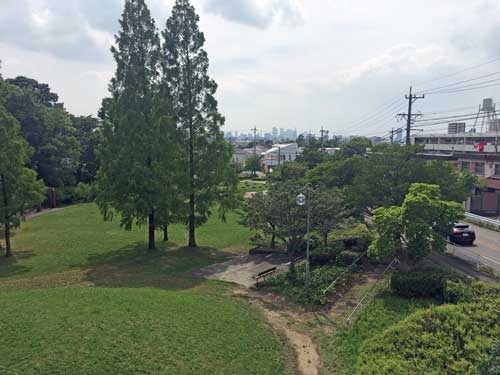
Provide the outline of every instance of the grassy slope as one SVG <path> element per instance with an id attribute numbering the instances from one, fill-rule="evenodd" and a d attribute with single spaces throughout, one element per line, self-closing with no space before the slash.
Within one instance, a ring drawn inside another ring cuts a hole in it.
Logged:
<path id="1" fill-rule="evenodd" d="M 4 318 L 0 322 L 2 337 L 0 341 L 0 373 L 19 374 L 257 374 L 285 374 L 279 341 L 270 335 L 260 320 L 259 314 L 252 308 L 225 297 L 185 292 L 177 292 L 148 289 L 66 288 L 14 293 L 6 293 L 0 300 L 0 309 Z"/>
<path id="2" fill-rule="evenodd" d="M 171 228 L 170 254 L 150 254 L 144 258 L 146 246 L 146 228 L 135 228 L 130 233 L 121 229 L 118 220 L 111 222 L 104 222 L 96 206 L 92 204 L 68 207 L 61 211 L 46 214 L 24 223 L 21 230 L 12 240 L 16 257 L 8 263 L 4 259 L 0 260 L 0 280 L 4 277 L 24 277 L 65 271 L 70 269 L 91 267 L 112 262 L 142 262 L 148 268 L 162 268 L 152 271 L 164 273 L 171 271 L 182 272 L 192 268 L 211 263 L 221 258 L 221 254 L 207 249 L 195 251 L 175 251 L 175 244 L 184 245 L 187 241 L 187 235 L 184 226 L 176 225 Z M 237 224 L 237 214 L 229 214 L 227 224 L 215 218 L 210 219 L 208 223 L 197 230 L 197 238 L 200 246 L 222 250 L 237 251 L 246 250 L 250 233 L 247 229 Z M 157 239 L 160 247 L 167 247 L 160 241 L 162 234 L 158 233 Z M 173 266 L 169 260 L 174 257 Z"/>
<path id="3" fill-rule="evenodd" d="M 208 247 L 197 250 L 179 248 L 173 243 L 163 244 L 159 251 L 151 253 L 145 250 L 146 228 L 126 232 L 120 229 L 117 222 L 104 223 L 94 205 L 81 205 L 35 218 L 25 223 L 13 241 L 16 256 L 10 260 L 0 259 L 0 309 L 3 317 L 0 321 L 0 373 L 19 374 L 59 373 L 92 374 L 131 374 L 135 373 L 168 374 L 284 374 L 288 366 L 282 342 L 261 320 L 260 314 L 243 302 L 226 295 L 227 287 L 223 284 L 188 278 L 185 272 L 224 259 L 228 252 L 245 249 L 250 233 L 236 223 L 234 214 L 226 226 L 214 219 L 198 231 L 199 244 Z M 185 240 L 184 227 L 172 227 L 172 240 L 182 244 Z"/>

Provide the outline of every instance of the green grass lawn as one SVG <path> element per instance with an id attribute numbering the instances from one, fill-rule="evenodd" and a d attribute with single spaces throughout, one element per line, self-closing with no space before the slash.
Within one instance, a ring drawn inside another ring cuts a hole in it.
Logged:
<path id="1" fill-rule="evenodd" d="M 237 302 L 227 297 L 185 292 L 177 292 L 146 288 L 142 289 L 114 288 L 57 288 L 0 295 L 0 307 L 3 317 L 0 321 L 1 340 L 0 373 L 5 374 L 209 374 L 263 374 L 276 375 L 285 373 L 281 343 L 262 323 L 258 312 L 242 302 Z"/>
<path id="2" fill-rule="evenodd" d="M 241 191 L 242 189 L 243 193 L 253 192 L 261 192 L 265 191 L 269 188 L 268 187 L 267 183 L 258 181 L 246 180 L 241 180 L 239 186 Z"/>
<path id="3" fill-rule="evenodd" d="M 61 211 L 46 214 L 23 223 L 21 230 L 17 232 L 13 239 L 13 244 L 15 257 L 10 261 L 0 260 L 0 279 L 7 277 L 22 277 L 47 274 L 66 271 L 72 269 L 94 267 L 105 264 L 118 264 L 131 263 L 135 266 L 141 264 L 146 269 L 141 271 L 165 274 L 185 272 L 192 268 L 199 267 L 224 258 L 224 252 L 248 251 L 251 232 L 237 223 L 238 214 L 230 213 L 226 224 L 213 216 L 206 225 L 197 229 L 197 240 L 202 249 L 197 250 L 177 249 L 187 243 L 187 233 L 185 227 L 180 225 L 171 226 L 170 235 L 171 243 L 167 245 L 161 242 L 162 233 L 158 232 L 157 240 L 160 250 L 154 254 L 146 251 L 147 227 L 135 228 L 129 232 L 120 228 L 118 218 L 111 222 L 104 222 L 95 204 L 86 204 L 66 208 Z"/>
<path id="4" fill-rule="evenodd" d="M 232 254 L 246 250 L 251 233 L 239 225 L 235 214 L 229 215 L 227 224 L 214 219 L 198 230 L 198 242 L 202 248 L 196 250 L 179 247 L 187 242 L 185 228 L 176 225 L 171 231 L 171 243 L 160 243 L 159 251 L 146 251 L 147 228 L 126 232 L 120 228 L 118 221 L 104 223 L 95 205 L 86 204 L 39 216 L 24 223 L 13 239 L 14 257 L 8 260 L 0 258 L 0 351 L 0 374 L 205 374 L 289 374 L 293 366 L 282 338 L 272 331 L 256 309 L 243 300 L 232 297 L 228 284 L 191 278 L 188 273 L 197 268 L 223 260 Z"/>
<path id="5" fill-rule="evenodd" d="M 336 369 L 339 374 L 353 374 L 362 343 L 380 333 L 390 326 L 402 320 L 412 313 L 419 309 L 428 307 L 437 301 L 424 299 L 415 299 L 411 300 L 398 297 L 389 293 L 382 293 L 373 300 L 360 314 L 352 325 L 339 325 L 335 332 L 331 347 L 331 353 L 335 358 Z"/>

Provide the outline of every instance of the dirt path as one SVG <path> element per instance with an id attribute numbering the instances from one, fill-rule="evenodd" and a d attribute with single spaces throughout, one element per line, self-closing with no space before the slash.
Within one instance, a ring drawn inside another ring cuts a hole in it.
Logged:
<path id="1" fill-rule="evenodd" d="M 237 288 L 234 292 L 235 296 L 247 298 L 252 304 L 256 305 L 261 309 L 266 320 L 272 327 L 286 337 L 289 344 L 295 351 L 297 364 L 297 370 L 300 375 L 319 375 L 321 367 L 321 360 L 318 349 L 309 336 L 294 329 L 293 324 L 307 321 L 312 319 L 312 315 L 308 313 L 292 310 L 285 300 L 274 295 L 252 290 Z"/>
<path id="2" fill-rule="evenodd" d="M 255 283 L 255 277 L 258 273 L 269 269 L 273 267 L 277 267 L 277 272 L 282 272 L 287 270 L 287 266 L 288 258 L 282 254 L 269 254 L 267 255 L 241 255 L 222 263 L 219 263 L 191 272 L 191 276 L 232 282 L 247 287 L 252 287 Z"/>
<path id="3" fill-rule="evenodd" d="M 63 206 L 65 207 L 60 207 L 52 209 L 43 209 L 42 211 L 38 212 L 32 212 L 25 215 L 25 219 L 28 220 L 42 215 L 50 213 L 60 211 L 70 206 Z"/>

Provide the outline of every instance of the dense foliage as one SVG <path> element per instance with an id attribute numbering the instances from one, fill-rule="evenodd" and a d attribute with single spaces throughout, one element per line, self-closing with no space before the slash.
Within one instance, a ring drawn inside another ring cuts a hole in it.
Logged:
<path id="1" fill-rule="evenodd" d="M 482 360 L 486 359 L 495 339 L 500 335 L 500 321 L 498 317 L 498 307 L 500 303 L 500 298 L 465 304 L 440 306 L 417 312 L 402 322 L 391 327 L 381 334 L 366 342 L 363 346 L 358 362 L 358 374 L 375 374 L 379 375 L 388 374 L 474 374 L 478 372 L 477 367 Z"/>
<path id="2" fill-rule="evenodd" d="M 309 300 L 304 292 L 305 278 L 305 263 L 295 267 L 292 278 L 288 273 L 282 273 L 271 278 L 266 281 L 263 286 L 298 303 L 310 303 L 318 305 L 326 304 L 328 301 L 329 294 L 333 293 L 340 288 L 344 288 L 351 282 L 351 273 L 345 272 L 345 268 L 328 265 L 327 266 L 313 267 L 310 274 L 310 283 Z M 338 283 L 325 294 L 324 291 L 338 276 L 342 276 Z"/>
<path id="3" fill-rule="evenodd" d="M 416 147 L 402 147 L 394 145 L 378 145 L 373 147 L 370 153 L 362 152 L 367 143 L 361 147 L 356 143 L 364 143 L 353 140 L 354 145 L 346 144 L 339 153 L 309 170 L 306 179 L 313 183 L 321 183 L 330 188 L 334 187 L 343 189 L 354 206 L 361 210 L 366 210 L 370 211 L 378 207 L 401 205 L 412 183 L 419 183 L 435 184 L 441 187 L 443 199 L 462 203 L 470 196 L 473 188 L 479 185 L 477 177 L 469 172 L 457 172 L 450 163 L 439 161 L 428 161 L 418 156 L 420 149 Z"/>
<path id="4" fill-rule="evenodd" d="M 238 180 L 235 172 L 230 166 L 232 148 L 224 139 L 221 129 L 225 119 L 218 111 L 218 104 L 215 98 L 217 83 L 208 76 L 209 61 L 208 55 L 204 48 L 205 37 L 199 28 L 199 17 L 189 0 L 177 0 L 162 35 L 164 40 L 160 65 L 162 74 L 161 87 L 165 103 L 171 110 L 171 115 L 175 118 L 179 136 L 180 152 L 176 159 L 180 166 L 177 179 L 185 182 L 180 192 L 187 214 L 185 218 L 189 231 L 189 247 L 196 247 L 195 228 L 205 223 L 211 214 L 211 209 L 217 204 L 220 215 L 223 219 L 226 210 L 235 207 L 235 196 Z"/>
<path id="5" fill-rule="evenodd" d="M 43 200 L 44 188 L 43 183 L 36 178 L 36 173 L 32 170 L 26 167 L 30 154 L 30 150 L 28 144 L 20 135 L 20 126 L 16 119 L 7 112 L 0 101 L 0 212 L 0 226 L 4 231 L 3 235 L 6 245 L 6 255 L 8 258 L 11 254 L 11 227 L 19 225 L 20 217 L 26 210 L 39 203 Z"/>
<path id="6" fill-rule="evenodd" d="M 373 220 L 377 227 L 378 237 L 370 247 L 369 255 L 374 258 L 382 259 L 389 256 L 399 255 L 413 262 L 418 262 L 428 255 L 432 251 L 444 252 L 446 245 L 446 236 L 451 232 L 453 223 L 457 222 L 463 217 L 464 211 L 462 204 L 454 202 L 441 200 L 440 186 L 416 183 L 411 185 L 410 189 L 404 200 L 402 206 L 394 206 L 378 208 L 374 211 Z"/>
<path id="7" fill-rule="evenodd" d="M 433 298 L 437 300 L 444 300 L 448 281 L 459 280 L 464 278 L 454 272 L 438 269 L 423 269 L 421 270 L 407 272 L 403 271 L 394 272 L 391 277 L 390 285 L 393 292 L 402 297 L 411 298 L 417 297 L 422 298 Z"/>

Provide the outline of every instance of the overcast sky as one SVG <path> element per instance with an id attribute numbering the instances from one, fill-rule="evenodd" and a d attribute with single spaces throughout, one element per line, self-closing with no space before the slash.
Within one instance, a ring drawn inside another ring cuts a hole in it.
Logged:
<path id="1" fill-rule="evenodd" d="M 397 125 L 392 114 L 404 110 L 404 102 L 396 102 L 412 84 L 420 88 L 435 87 L 500 71 L 500 60 L 442 79 L 447 75 L 500 57 L 500 1 L 496 0 L 235 0 L 192 0 L 201 18 L 201 28 L 205 33 L 211 65 L 210 73 L 219 85 L 218 98 L 221 112 L 227 117 L 225 130 L 249 131 L 254 125 L 267 132 L 272 126 L 317 131 L 323 126 L 335 134 L 380 134 Z M 26 75 L 49 84 L 73 114 L 96 114 L 101 101 L 107 94 L 107 85 L 114 71 L 114 62 L 109 51 L 123 6 L 123 0 L 0 0 L 0 56 L 3 77 Z M 500 97 L 500 86 L 487 89 L 443 95 L 433 95 L 417 102 L 414 109 L 423 113 L 478 105 L 484 96 Z M 174 0 L 147 0 L 159 29 L 163 29 Z"/>

